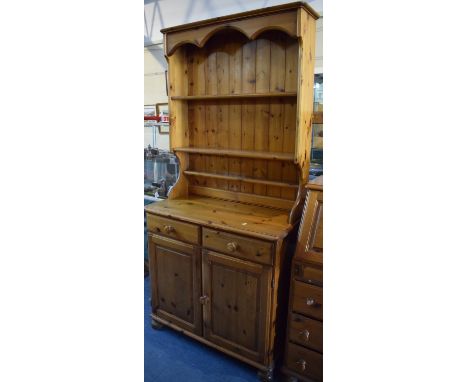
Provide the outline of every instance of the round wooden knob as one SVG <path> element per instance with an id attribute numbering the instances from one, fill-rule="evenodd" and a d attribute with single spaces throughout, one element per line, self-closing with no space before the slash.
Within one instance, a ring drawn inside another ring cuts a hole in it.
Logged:
<path id="1" fill-rule="evenodd" d="M 165 225 L 164 227 L 164 231 L 166 234 L 170 234 L 170 233 L 175 231 L 174 227 L 173 227 L 169 225 Z"/>
<path id="2" fill-rule="evenodd" d="M 234 242 L 229 242 L 227 245 L 227 250 L 231 252 L 235 252 L 238 248 L 238 244 Z"/>
<path id="3" fill-rule="evenodd" d="M 312 298 L 308 297 L 310 298 L 307 298 L 306 303 L 308 306 L 312 306 L 316 304 L 316 301 Z"/>
<path id="4" fill-rule="evenodd" d="M 301 370 L 304 371 L 305 371 L 306 367 L 306 361 L 302 359 L 299 360 L 295 363 L 298 364 Z"/>
<path id="5" fill-rule="evenodd" d="M 305 330 L 304 330 L 300 332 L 300 336 L 306 341 L 308 341 L 310 333 L 309 332 L 306 328 Z"/>

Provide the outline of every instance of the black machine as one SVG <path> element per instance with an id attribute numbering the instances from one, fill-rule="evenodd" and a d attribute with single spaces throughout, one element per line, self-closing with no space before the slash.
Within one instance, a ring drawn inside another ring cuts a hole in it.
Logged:
<path id="1" fill-rule="evenodd" d="M 179 173 L 179 167 L 176 156 L 170 152 L 152 148 L 149 146 L 145 151 L 145 194 L 161 198 L 166 198 L 170 190 L 176 181 Z"/>

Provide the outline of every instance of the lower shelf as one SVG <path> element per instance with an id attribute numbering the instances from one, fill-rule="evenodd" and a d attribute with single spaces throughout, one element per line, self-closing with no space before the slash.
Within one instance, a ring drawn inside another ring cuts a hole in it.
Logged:
<path id="1" fill-rule="evenodd" d="M 213 198 L 225 199 L 238 202 L 265 206 L 285 210 L 290 210 L 293 208 L 295 201 L 284 199 L 266 196 L 247 193 L 236 192 L 200 186 L 189 186 L 189 190 L 190 194 L 205 196 Z"/>
<path id="2" fill-rule="evenodd" d="M 224 149 L 208 148 L 194 147 L 178 147 L 171 149 L 175 152 L 182 152 L 198 154 L 213 155 L 217 156 L 238 157 L 269 160 L 288 161 L 294 161 L 294 154 L 292 153 L 275 152 L 261 151 L 252 151 L 244 150 Z"/>
<path id="3" fill-rule="evenodd" d="M 189 170 L 185 170 L 184 174 L 192 176 L 204 177 L 209 178 L 218 179 L 222 179 L 230 181 L 240 181 L 248 183 L 261 184 L 271 186 L 275 186 L 279 187 L 288 188 L 298 189 L 298 184 L 292 184 L 283 182 L 266 180 L 255 178 L 251 178 L 242 176 L 228 175 L 217 174 L 204 172 L 193 171 Z"/>

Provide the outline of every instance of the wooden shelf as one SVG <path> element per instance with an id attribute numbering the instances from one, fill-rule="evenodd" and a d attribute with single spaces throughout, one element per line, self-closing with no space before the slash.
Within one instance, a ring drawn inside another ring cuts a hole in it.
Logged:
<path id="1" fill-rule="evenodd" d="M 235 94 L 213 95 L 204 95 L 182 96 L 170 96 L 171 100 L 206 100 L 229 99 L 233 99 L 256 98 L 264 98 L 287 97 L 297 97 L 297 92 L 273 92 L 269 93 L 255 93 Z"/>
<path id="2" fill-rule="evenodd" d="M 266 206 L 273 208 L 287 210 L 291 210 L 295 202 L 296 201 L 273 197 L 253 194 L 249 193 L 237 192 L 201 186 L 189 185 L 189 194 L 234 201 L 255 205 Z"/>
<path id="3" fill-rule="evenodd" d="M 226 175 L 210 173 L 185 170 L 183 174 L 189 175 L 203 177 L 218 179 L 222 179 L 230 181 L 240 181 L 249 183 L 262 184 L 269 186 L 274 186 L 286 188 L 292 188 L 297 189 L 299 185 L 295 184 L 285 183 L 286 182 L 271 181 L 260 179 L 246 177 L 233 175 Z"/>
<path id="4" fill-rule="evenodd" d="M 289 153 L 258 151 L 235 150 L 223 149 L 205 148 L 183 147 L 173 148 L 173 152 L 183 152 L 199 154 L 214 155 L 218 156 L 239 157 L 258 159 L 272 160 L 287 161 L 294 161 L 294 154 Z"/>

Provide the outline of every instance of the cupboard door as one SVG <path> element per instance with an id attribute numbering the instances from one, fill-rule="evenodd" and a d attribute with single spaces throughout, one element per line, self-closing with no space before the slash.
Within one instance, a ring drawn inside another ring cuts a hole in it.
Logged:
<path id="1" fill-rule="evenodd" d="M 204 251 L 202 260 L 203 274 L 203 295 L 201 299 L 203 306 L 204 328 L 204 335 L 206 339 L 227 349 L 235 352 L 243 356 L 259 362 L 263 362 L 266 351 L 267 328 L 269 328 L 269 317 L 271 290 L 271 267 L 254 263 L 209 251 Z"/>
<path id="2" fill-rule="evenodd" d="M 185 330 L 201 335 L 201 308 L 199 300 L 201 286 L 200 277 L 200 256 L 197 248 L 187 244 L 155 235 L 151 235 L 149 248 L 150 256 L 150 273 L 152 289 L 152 310 L 155 315 L 176 325 Z"/>

